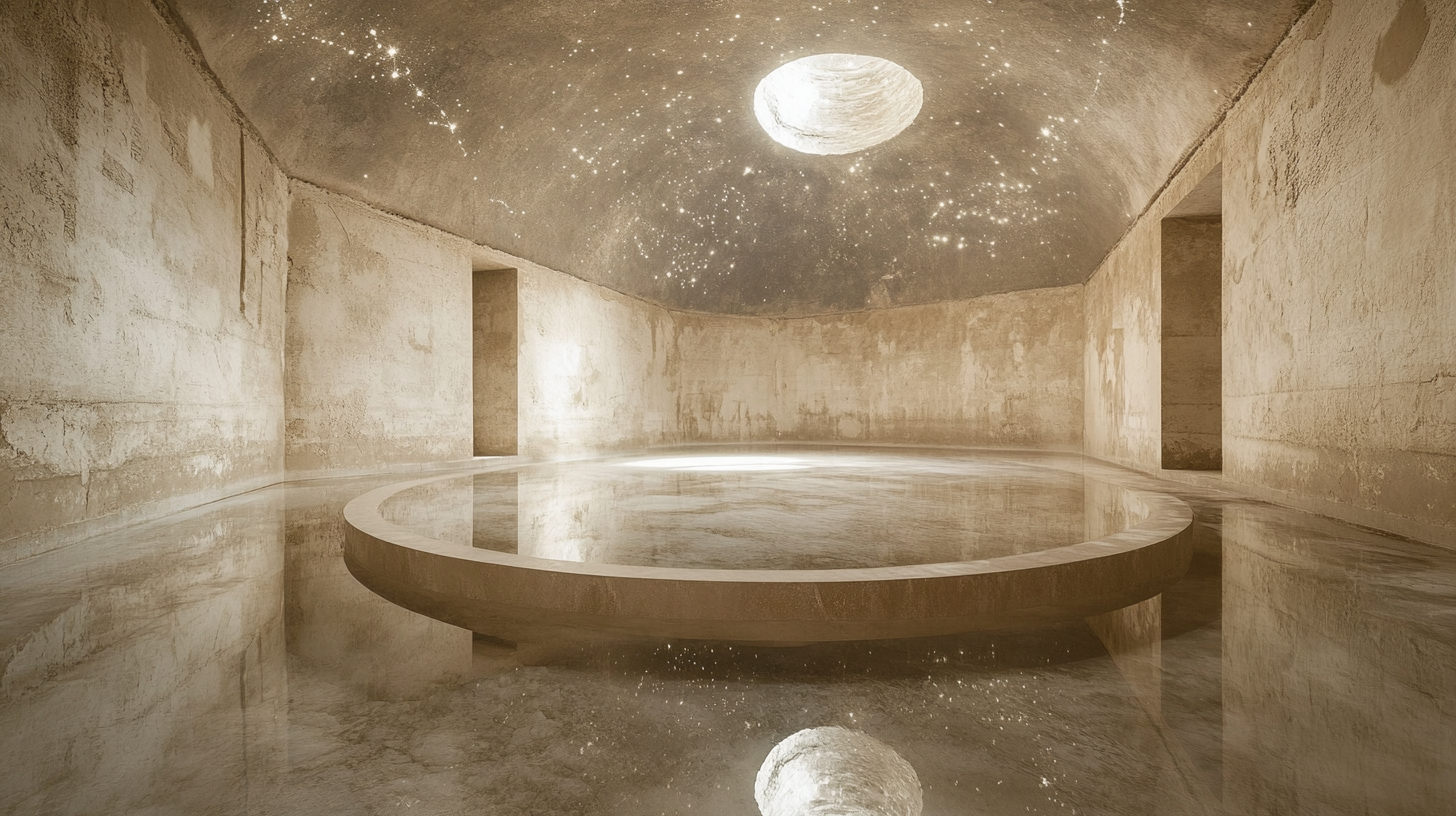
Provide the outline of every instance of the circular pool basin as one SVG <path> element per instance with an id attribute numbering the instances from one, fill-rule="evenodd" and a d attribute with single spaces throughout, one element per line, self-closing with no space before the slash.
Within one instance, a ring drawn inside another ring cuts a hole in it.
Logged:
<path id="1" fill-rule="evenodd" d="M 586 638 L 706 639 L 779 645 L 940 635 L 1080 618 L 1127 606 L 1159 593 L 1185 573 L 1191 552 L 1183 533 L 1192 520 L 1188 506 L 1174 497 L 1125 487 L 1085 474 L 1078 458 L 869 449 L 713 451 L 655 452 L 587 461 L 516 465 L 412 480 L 374 490 L 347 504 L 345 560 L 353 575 L 375 592 L 407 608 L 474 631 L 511 640 Z"/>

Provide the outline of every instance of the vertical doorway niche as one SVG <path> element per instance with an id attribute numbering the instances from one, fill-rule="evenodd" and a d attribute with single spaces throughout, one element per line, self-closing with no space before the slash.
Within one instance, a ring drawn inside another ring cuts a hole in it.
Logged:
<path id="1" fill-rule="evenodd" d="M 517 271 L 513 269 L 486 269 L 473 272 L 473 404 L 474 456 L 516 455 L 518 442 L 518 381 L 517 372 L 518 322 Z"/>
<path id="2" fill-rule="evenodd" d="M 1221 165 L 1213 169 L 1161 222 L 1161 414 L 1161 465 L 1163 469 L 1215 471 L 1222 470 L 1222 192 Z"/>

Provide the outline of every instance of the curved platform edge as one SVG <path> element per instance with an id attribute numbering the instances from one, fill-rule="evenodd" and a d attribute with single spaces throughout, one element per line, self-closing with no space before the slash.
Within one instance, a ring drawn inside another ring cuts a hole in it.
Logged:
<path id="1" fill-rule="evenodd" d="M 399 491 L 456 476 L 442 476 L 389 485 L 358 497 L 346 506 L 345 564 L 367 588 L 402 607 L 476 632 L 510 640 L 711 640 L 768 645 L 920 637 L 1009 628 L 1077 619 L 1118 609 L 1153 597 L 1183 577 L 1193 551 L 1187 533 L 1193 517 L 1187 503 L 1165 494 L 1122 488 L 1144 519 L 1130 528 L 1099 539 L 1043 551 L 974 562 L 840 570 L 698 570 L 561 562 L 446 544 L 383 520 L 379 505 Z"/>

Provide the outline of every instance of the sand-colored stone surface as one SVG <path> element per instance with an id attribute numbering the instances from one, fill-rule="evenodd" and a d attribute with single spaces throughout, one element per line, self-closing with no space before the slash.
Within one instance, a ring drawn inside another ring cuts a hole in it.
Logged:
<path id="1" fill-rule="evenodd" d="M 201 65 L 180 32 L 143 0 L 71 6 L 44 2 L 7 4 L 0 27 L 0 330 L 0 562 L 62 541 L 281 479 L 283 304 L 288 239 L 286 180 L 269 153 Z"/>
<path id="2" fill-rule="evenodd" d="M 1223 474 L 1226 481 L 1268 498 L 1433 540 L 1456 541 L 1456 275 L 1456 210 L 1450 205 L 1456 184 L 1456 107 L 1451 106 L 1456 10 L 1450 3 L 1392 2 L 1344 4 L 1321 1 L 1309 11 L 1223 122 L 1197 150 L 1087 283 L 1086 453 L 1144 469 L 1158 469 L 1161 416 L 1158 233 L 1160 221 L 1217 164 L 1223 166 Z"/>

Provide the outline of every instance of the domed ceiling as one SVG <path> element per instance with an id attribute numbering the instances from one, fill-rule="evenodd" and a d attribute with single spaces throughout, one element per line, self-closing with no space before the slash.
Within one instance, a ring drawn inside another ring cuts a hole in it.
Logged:
<path id="1" fill-rule="evenodd" d="M 293 175 L 555 269 L 671 307 L 704 312 L 767 315 L 837 312 L 1082 282 L 1277 44 L 1309 0 L 857 0 L 690 2 L 679 0 L 171 0 L 217 74 Z M 754 111 L 763 79 L 791 62 L 821 55 L 842 56 L 800 63 L 827 91 L 770 87 L 780 120 L 808 116 L 812 126 L 844 130 L 864 118 L 865 133 L 810 134 L 836 149 L 882 139 L 852 152 L 807 153 L 775 141 Z"/>

